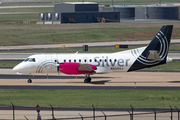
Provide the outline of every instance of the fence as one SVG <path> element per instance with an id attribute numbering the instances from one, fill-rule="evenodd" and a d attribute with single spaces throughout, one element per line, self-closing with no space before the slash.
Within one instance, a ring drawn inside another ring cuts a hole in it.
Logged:
<path id="1" fill-rule="evenodd" d="M 40 108 L 42 113 L 44 112 L 45 113 L 40 116 L 45 120 L 74 120 L 72 119 L 81 120 L 110 120 L 108 119 L 115 120 L 121 120 L 119 119 L 126 120 L 145 120 L 143 119 L 150 120 L 157 120 L 155 119 L 162 120 L 180 120 L 180 118 L 179 114 L 180 110 L 176 107 L 172 108 L 171 105 L 169 109 L 161 109 L 155 108 L 157 109 L 147 108 L 133 108 L 131 105 L 131 108 L 95 108 L 93 105 L 92 108 L 54 108 L 51 104 L 50 107 L 44 108 Z M 28 120 L 29 119 L 35 119 L 39 118 L 36 116 L 41 114 L 36 114 L 36 108 L 34 107 L 22 107 L 14 106 L 12 103 L 12 106 L 6 107 L 0 107 L 1 111 L 9 110 L 8 111 L 11 115 L 7 115 L 9 116 L 11 116 L 12 117 L 7 119 L 14 119 L 12 120 L 18 119 L 22 119 L 24 118 Z M 3 116 L 0 113 L 0 119 L 6 119 L 1 117 Z M 21 112 L 21 116 L 16 112 L 19 111 Z M 5 112 L 6 116 L 7 114 L 7 112 Z M 53 113 L 56 112 L 56 115 Z M 73 116 L 74 117 L 69 117 L 69 116 Z M 29 112 L 32 111 L 34 112 Z M 12 109 L 12 113 L 11 111 Z"/>

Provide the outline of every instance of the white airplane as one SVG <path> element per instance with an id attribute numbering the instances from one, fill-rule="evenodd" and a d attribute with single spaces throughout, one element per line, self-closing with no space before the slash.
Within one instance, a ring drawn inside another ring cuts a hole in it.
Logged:
<path id="1" fill-rule="evenodd" d="M 85 74 L 86 76 L 84 83 L 88 83 L 92 81 L 90 75 L 97 74 L 107 73 L 117 71 L 124 72 L 128 72 L 159 65 L 172 61 L 172 59 L 168 57 L 167 58 L 173 26 L 174 25 L 164 25 L 156 35 L 152 41 L 145 47 L 138 48 L 120 52 L 113 53 L 109 53 L 93 54 L 95 53 L 87 54 L 88 53 L 82 54 L 77 53 L 73 54 L 39 54 L 30 56 L 22 62 L 13 68 L 14 71 L 17 71 L 18 74 L 25 75 L 30 75 L 33 73 L 47 73 L 61 72 L 67 74 Z M 28 83 L 30 83 L 33 81 L 29 78 Z"/>

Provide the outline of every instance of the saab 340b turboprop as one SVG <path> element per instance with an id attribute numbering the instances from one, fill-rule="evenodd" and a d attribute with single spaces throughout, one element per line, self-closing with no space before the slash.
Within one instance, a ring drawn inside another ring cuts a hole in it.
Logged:
<path id="1" fill-rule="evenodd" d="M 90 54 L 82 54 L 78 53 L 72 54 L 39 54 L 30 56 L 22 62 L 13 68 L 13 70 L 18 72 L 18 74 L 27 75 L 27 74 L 31 75 L 33 73 L 44 73 L 61 72 L 67 74 L 85 74 L 86 76 L 84 83 L 88 83 L 92 81 L 90 75 L 96 74 L 101 73 L 99 74 L 113 72 L 115 71 L 128 72 L 159 65 L 172 61 L 172 59 L 167 57 L 169 48 L 173 25 L 164 25 L 156 35 L 152 41 L 145 47 L 138 48 L 120 52 L 112 53 L 104 53 L 98 54 L 94 53 Z M 27 83 L 31 83 L 32 81 L 30 78 Z"/>

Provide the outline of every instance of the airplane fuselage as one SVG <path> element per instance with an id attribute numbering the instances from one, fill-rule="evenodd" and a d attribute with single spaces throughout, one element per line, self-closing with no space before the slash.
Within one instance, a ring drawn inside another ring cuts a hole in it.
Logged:
<path id="1" fill-rule="evenodd" d="M 144 49 L 144 47 L 142 48 L 134 49 L 121 52 L 113 53 L 103 53 L 99 54 L 95 53 L 95 54 L 90 53 L 84 54 L 60 54 L 41 54 L 33 55 L 28 58 L 26 58 L 30 60 L 26 60 L 22 62 L 17 66 L 13 69 L 15 70 L 18 69 L 18 72 L 33 73 L 53 73 L 57 72 L 56 62 L 58 61 L 58 63 L 72 62 L 84 64 L 88 64 L 95 65 L 97 68 L 98 69 L 94 71 L 97 73 L 105 73 L 112 72 L 116 71 L 127 72 L 130 67 L 141 53 Z M 32 60 L 31 59 L 34 59 L 34 61 Z"/>

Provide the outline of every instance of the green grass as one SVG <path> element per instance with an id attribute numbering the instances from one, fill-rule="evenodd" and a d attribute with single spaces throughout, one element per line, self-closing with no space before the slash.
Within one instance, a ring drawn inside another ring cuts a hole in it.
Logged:
<path id="1" fill-rule="evenodd" d="M 39 44 L 44 44 L 67 43 L 89 42 L 112 41 L 116 41 L 139 40 L 143 40 L 152 39 L 159 30 L 163 24 L 171 24 L 169 23 L 135 23 L 137 24 L 131 23 L 108 23 L 102 24 L 102 23 L 80 24 L 71 24 L 49 25 L 38 25 L 34 24 L 39 20 L 39 15 L 37 14 L 31 14 L 33 15 L 27 14 L 29 15 L 0 15 L 0 26 L 1 24 L 0 31 L 0 45 L 16 45 Z M 174 26 L 172 38 L 180 38 L 180 26 L 179 22 L 171 22 Z M 22 23 L 25 21 L 30 21 L 31 24 L 27 25 Z M 34 10 L 29 8 L 24 10 L 30 11 Z M 43 11 L 46 9 L 42 7 Z"/>
<path id="2" fill-rule="evenodd" d="M 17 45 L 38 44 L 45 44 L 66 43 L 70 43 L 87 42 L 116 41 L 139 40 L 143 40 L 152 39 L 158 30 L 160 29 L 161 25 L 157 27 L 150 27 L 150 23 L 146 28 L 134 27 L 121 27 L 121 24 L 120 24 L 114 23 L 116 24 L 110 23 L 114 26 L 116 25 L 120 27 L 110 27 L 110 24 L 99 24 L 101 23 L 93 24 L 87 24 L 79 25 L 83 27 L 78 27 L 78 24 L 74 24 L 68 25 L 70 24 L 54 25 L 33 25 L 34 20 L 31 21 L 32 24 L 28 25 L 23 25 L 23 20 L 29 20 L 27 16 L 24 16 L 24 19 L 18 20 L 2 20 L 4 23 L 0 29 L 0 45 Z M 174 29 L 173 33 L 178 33 L 174 36 L 171 37 L 173 38 L 180 38 L 180 29 Z M 89 27 L 90 28 L 85 28 L 85 26 Z M 95 27 L 99 25 L 99 28 Z"/>
<path id="3" fill-rule="evenodd" d="M 17 90 L 5 89 L 1 89 L 0 92 L 0 105 L 3 106 L 9 105 L 10 106 L 12 102 L 15 106 L 30 106 L 34 107 L 38 104 L 42 107 L 49 107 L 49 103 L 50 104 L 55 107 L 92 107 L 92 103 L 96 108 L 115 108 L 130 107 L 131 104 L 133 107 L 144 108 L 169 108 L 169 105 L 179 107 L 180 97 L 179 90 L 159 90 L 161 91 L 153 90 L 100 90 L 48 90 Z"/>
<path id="4" fill-rule="evenodd" d="M 144 70 L 155 70 L 159 71 L 157 70 L 166 71 L 179 71 L 180 69 L 180 61 L 171 61 L 173 62 L 169 62 L 165 64 L 153 67 L 149 68 L 145 68 Z"/>
<path id="5" fill-rule="evenodd" d="M 0 61 L 0 67 L 13 67 L 21 62 L 22 61 Z"/>
<path id="6" fill-rule="evenodd" d="M 39 18 L 39 14 L 13 14 L 11 15 L 0 15 L 0 19 L 2 26 L 4 24 L 8 26 L 11 26 L 12 24 L 8 22 L 14 22 L 14 25 L 22 25 L 22 23 L 18 23 L 17 21 L 28 20 L 32 21 L 36 20 L 36 23 Z"/>

